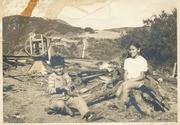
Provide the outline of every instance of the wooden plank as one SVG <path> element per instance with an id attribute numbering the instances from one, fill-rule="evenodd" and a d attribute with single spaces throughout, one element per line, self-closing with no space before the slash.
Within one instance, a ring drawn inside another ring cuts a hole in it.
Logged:
<path id="1" fill-rule="evenodd" d="M 41 39 L 42 49 L 42 53 L 44 53 L 44 46 L 43 35 L 41 33 L 40 37 L 41 35 Z"/>
<path id="2" fill-rule="evenodd" d="M 98 86 L 103 85 L 101 84 L 105 84 L 101 82 L 101 83 L 96 84 L 89 87 L 84 88 L 79 91 L 81 93 L 86 93 Z M 93 84 L 94 84 L 94 83 L 93 82 Z"/>
<path id="3" fill-rule="evenodd" d="M 29 40 L 30 44 L 30 53 L 31 55 L 33 50 L 31 49 L 33 49 L 32 46 L 32 36 L 31 38 L 32 33 L 31 32 L 29 37 L 30 41 Z"/>
<path id="4" fill-rule="evenodd" d="M 177 69 L 176 71 L 177 67 L 177 63 L 174 63 L 173 72 L 172 77 L 176 77 L 174 76 L 178 73 L 176 73 Z"/>

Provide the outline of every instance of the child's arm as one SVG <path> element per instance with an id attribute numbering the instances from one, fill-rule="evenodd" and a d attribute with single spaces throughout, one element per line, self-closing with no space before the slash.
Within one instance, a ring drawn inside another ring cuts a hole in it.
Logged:
<path id="1" fill-rule="evenodd" d="M 55 74 L 51 73 L 53 74 L 49 75 L 48 82 L 48 90 L 50 94 L 56 93 L 55 82 Z"/>
<path id="2" fill-rule="evenodd" d="M 69 73 L 65 73 L 63 76 L 64 80 L 66 81 L 66 85 L 65 89 L 67 90 L 68 94 L 68 95 L 72 95 L 73 94 L 72 90 L 71 90 L 74 85 L 73 85 L 71 77 L 67 74 Z"/>

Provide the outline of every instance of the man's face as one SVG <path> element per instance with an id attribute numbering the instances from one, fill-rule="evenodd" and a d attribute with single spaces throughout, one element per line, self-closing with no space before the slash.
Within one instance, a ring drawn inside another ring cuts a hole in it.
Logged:
<path id="1" fill-rule="evenodd" d="M 135 46 L 131 45 L 129 49 L 129 54 L 130 54 L 132 58 L 137 58 L 135 57 L 139 54 L 140 50 L 141 49 L 137 49 Z"/>

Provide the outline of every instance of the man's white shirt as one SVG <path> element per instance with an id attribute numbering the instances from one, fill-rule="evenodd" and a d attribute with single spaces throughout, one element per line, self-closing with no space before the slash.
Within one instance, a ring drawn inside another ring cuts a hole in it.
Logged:
<path id="1" fill-rule="evenodd" d="M 146 72 L 148 70 L 147 61 L 146 59 L 139 55 L 138 57 L 134 58 L 129 58 L 125 59 L 124 66 L 124 68 L 127 72 L 128 73 L 127 76 L 128 79 L 135 78 L 141 75 L 139 74 L 142 72 Z"/>

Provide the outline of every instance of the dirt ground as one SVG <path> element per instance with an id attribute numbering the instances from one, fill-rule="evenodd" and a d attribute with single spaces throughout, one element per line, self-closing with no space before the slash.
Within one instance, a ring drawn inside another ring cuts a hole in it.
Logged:
<path id="1" fill-rule="evenodd" d="M 23 75 L 26 74 L 31 65 L 24 66 L 18 66 L 16 69 L 4 72 L 3 85 L 3 117 L 4 123 L 81 123 L 86 122 L 78 113 L 73 118 L 68 115 L 63 115 L 59 114 L 53 115 L 48 115 L 43 109 L 49 106 L 50 95 L 48 94 L 47 87 L 47 76 L 43 77 L 32 77 Z M 117 98 L 110 98 L 105 100 L 99 101 L 93 104 L 89 105 L 89 108 L 94 111 L 101 114 L 104 118 L 94 122 L 152 122 L 177 122 L 177 84 L 172 84 L 164 83 L 168 88 L 168 92 L 171 98 L 168 103 L 170 106 L 170 110 L 163 112 L 161 111 L 153 112 L 149 115 L 142 115 L 131 105 L 126 111 L 122 112 L 115 108 L 109 107 L 116 101 L 118 101 Z M 93 80 L 96 81 L 99 79 L 95 78 L 90 82 L 88 84 L 89 86 L 93 85 Z M 17 77 L 11 77 L 16 75 L 20 75 Z M 86 86 L 81 86 L 84 87 Z"/>

